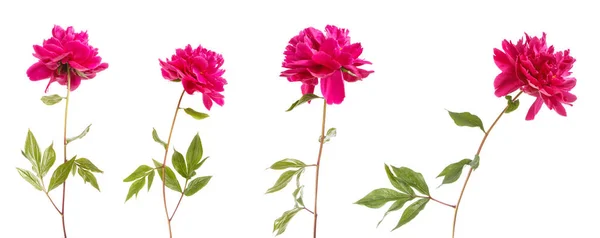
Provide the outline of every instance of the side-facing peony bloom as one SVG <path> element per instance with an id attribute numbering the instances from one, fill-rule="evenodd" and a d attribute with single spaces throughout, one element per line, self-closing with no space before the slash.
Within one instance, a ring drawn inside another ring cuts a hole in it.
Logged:
<path id="1" fill-rule="evenodd" d="M 51 83 L 56 82 L 62 85 L 67 85 L 67 71 L 70 75 L 70 89 L 72 91 L 78 88 L 82 79 L 91 79 L 95 77 L 97 73 L 109 68 L 107 63 L 101 63 L 102 59 L 98 54 L 98 49 L 88 44 L 88 35 L 86 31 L 76 33 L 71 25 L 65 31 L 62 27 L 55 25 L 52 31 L 52 37 L 43 41 L 43 45 L 33 45 L 34 51 L 33 56 L 39 60 L 28 68 L 27 73 L 30 80 L 35 81 L 51 78 L 46 88 L 46 93 Z"/>
<path id="2" fill-rule="evenodd" d="M 502 44 L 503 50 L 494 49 L 494 60 L 499 69 L 502 71 L 495 79 L 494 83 L 495 91 L 495 95 L 499 97 L 505 96 L 519 89 L 532 96 L 537 98 L 527 113 L 526 120 L 533 120 L 541 108 L 543 103 L 551 110 L 555 110 L 559 115 L 566 116 L 566 111 L 563 104 L 570 105 L 578 98 L 569 91 L 576 86 L 576 78 L 570 76 L 575 59 L 569 55 L 570 50 L 555 52 L 552 45 L 548 47 L 546 43 L 546 36 L 545 32 L 541 38 L 535 37 L 531 37 L 525 33 L 525 43 L 522 38 L 515 45 L 510 41 L 504 40 Z"/>
<path id="3" fill-rule="evenodd" d="M 201 45 L 194 49 L 189 44 L 183 49 L 177 49 L 175 54 L 170 58 L 165 61 L 159 60 L 163 77 L 168 80 L 177 82 L 181 81 L 185 91 L 191 95 L 197 92 L 203 93 L 203 102 L 206 108 L 210 110 L 214 101 L 218 105 L 223 106 L 224 102 L 224 96 L 220 93 L 224 91 L 224 86 L 228 83 L 222 76 L 226 70 L 220 68 L 224 62 L 222 55 L 202 47 Z"/>
<path id="4" fill-rule="evenodd" d="M 362 53 L 363 49 L 360 43 L 350 43 L 349 31 L 332 25 L 327 25 L 325 29 L 325 34 L 317 29 L 310 27 L 303 30 L 296 36 L 291 39 L 284 53 L 285 57 L 282 66 L 287 69 L 282 72 L 280 76 L 285 77 L 291 82 L 301 81 L 302 85 L 301 89 L 303 94 L 313 93 L 315 87 L 320 79 L 321 92 L 323 96 L 328 104 L 341 104 L 345 96 L 344 82 L 355 82 L 363 79 L 373 72 L 358 68 L 360 66 L 367 64 L 371 64 L 371 62 L 358 58 Z"/>

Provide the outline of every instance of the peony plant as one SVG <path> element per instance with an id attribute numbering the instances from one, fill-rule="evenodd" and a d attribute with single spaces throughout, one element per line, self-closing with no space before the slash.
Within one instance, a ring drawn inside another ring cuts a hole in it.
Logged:
<path id="1" fill-rule="evenodd" d="M 285 57 L 282 65 L 285 69 L 280 76 L 286 77 L 289 82 L 302 82 L 301 88 L 302 96 L 291 105 L 287 111 L 291 111 L 298 106 L 313 100 L 323 99 L 322 120 L 319 139 L 319 148 L 316 163 L 306 163 L 298 159 L 288 158 L 277 161 L 269 167 L 274 170 L 284 170 L 272 187 L 267 190 L 267 194 L 279 191 L 286 187 L 292 179 L 296 177 L 296 188 L 293 192 L 294 208 L 286 211 L 278 218 L 274 222 L 273 232 L 277 235 L 284 233 L 289 222 L 299 211 L 307 211 L 313 215 L 313 237 L 317 238 L 318 196 L 320 165 L 324 144 L 336 136 L 336 128 L 329 128 L 326 132 L 326 110 L 328 105 L 341 104 L 345 97 L 344 82 L 357 82 L 369 76 L 373 71 L 365 70 L 358 67 L 372 63 L 359 58 L 362 53 L 363 49 L 360 43 L 351 43 L 348 30 L 331 25 L 326 25 L 325 33 L 312 27 L 307 28 L 291 39 L 284 53 Z M 303 198 L 304 185 L 301 185 L 301 174 L 309 167 L 315 167 L 316 171 L 314 194 L 314 205 L 313 209 L 306 208 Z M 322 96 L 314 95 L 314 88 L 319 84 Z"/>
<path id="2" fill-rule="evenodd" d="M 149 191 L 157 172 L 162 182 L 162 190 L 163 204 L 169 233 L 169 237 L 173 237 L 171 223 L 184 196 L 191 196 L 195 194 L 208 184 L 213 176 L 197 176 L 197 171 L 207 160 L 208 156 L 204 157 L 204 152 L 198 132 L 192 139 L 185 156 L 174 148 L 171 157 L 172 169 L 167 164 L 167 160 L 173 132 L 178 113 L 181 110 L 195 119 L 200 120 L 207 118 L 208 114 L 197 111 L 190 107 L 182 107 L 181 102 L 185 94 L 192 95 L 198 92 L 202 95 L 203 104 L 207 110 L 211 109 L 213 102 L 220 106 L 224 106 L 224 97 L 222 93 L 227 82 L 223 77 L 225 70 L 220 69 L 224 62 L 222 55 L 201 46 L 194 48 L 189 45 L 182 49 L 177 49 L 175 54 L 169 59 L 159 61 L 161 68 L 162 75 L 165 79 L 176 83 L 181 82 L 183 89 L 178 100 L 166 143 L 160 138 L 157 131 L 153 127 L 152 136 L 153 140 L 162 146 L 165 150 L 162 162 L 153 159 L 153 165 L 140 165 L 122 182 L 132 182 L 126 196 L 125 203 L 134 196 L 138 195 L 139 191 L 146 186 Z M 166 187 L 180 194 L 174 210 L 169 214 L 166 196 Z M 184 182 L 182 186 L 173 169 L 183 178 Z"/>
<path id="3" fill-rule="evenodd" d="M 70 94 L 79 87 L 82 81 L 92 79 L 100 72 L 108 68 L 108 64 L 102 62 L 102 58 L 98 54 L 98 49 L 93 47 L 89 44 L 87 31 L 76 32 L 71 25 L 65 29 L 55 24 L 52 31 L 52 37 L 43 41 L 42 45 L 33 45 L 34 51 L 33 55 L 38 61 L 30 66 L 26 72 L 31 81 L 49 80 L 45 90 L 46 94 L 52 83 L 57 82 L 61 85 L 66 86 L 66 97 L 55 94 L 43 96 L 40 100 L 47 105 L 54 105 L 65 100 L 62 147 L 62 163 L 55 168 L 49 181 L 46 186 L 45 178 L 55 163 L 57 155 L 52 141 L 42 152 L 32 131 L 28 130 L 22 155 L 29 161 L 32 166 L 31 170 L 17 168 L 19 174 L 36 189 L 44 193 L 57 212 L 61 216 L 63 236 L 67 238 L 65 216 L 66 181 L 70 173 L 74 176 L 76 172 L 85 182 L 99 191 L 101 191 L 94 173 L 104 173 L 86 157 L 68 156 L 67 149 L 69 144 L 87 135 L 90 130 L 91 124 L 86 127 L 79 135 L 72 137 L 67 137 L 67 129 L 69 102 L 71 98 Z M 62 186 L 62 202 L 58 205 L 50 195 L 51 191 Z"/>
<path id="4" fill-rule="evenodd" d="M 494 48 L 494 62 L 501 72 L 497 75 L 494 81 L 495 97 L 504 97 L 507 104 L 487 130 L 478 116 L 467 112 L 448 112 L 456 125 L 478 128 L 484 133 L 483 137 L 477 148 L 476 152 L 472 158 L 466 158 L 448 165 L 436 176 L 443 179 L 441 185 L 454 183 L 461 177 L 464 167 L 468 167 L 468 171 L 456 203 L 452 204 L 439 201 L 432 196 L 428 186 L 422 174 L 406 167 L 397 167 L 385 164 L 385 173 L 394 189 L 386 188 L 379 188 L 372 191 L 355 203 L 374 209 L 382 207 L 389 202 L 393 202 L 377 225 L 390 213 L 401 209 L 408 203 L 397 224 L 392 230 L 399 228 L 411 221 L 420 213 L 430 201 L 436 202 L 453 209 L 454 213 L 452 224 L 452 237 L 455 238 L 458 211 L 467 185 L 472 172 L 478 168 L 483 147 L 490 133 L 503 115 L 515 111 L 519 106 L 519 96 L 524 95 L 529 95 L 536 98 L 534 102 L 530 107 L 525 118 L 528 121 L 533 120 L 543 105 L 563 116 L 567 115 L 564 105 L 571 105 L 578 98 L 570 92 L 576 85 L 576 78 L 571 76 L 571 71 L 575 60 L 570 54 L 570 50 L 556 51 L 553 46 L 547 46 L 545 33 L 540 37 L 532 37 L 525 33 L 525 40 L 521 39 L 515 44 L 511 41 L 503 40 L 501 49 Z"/>

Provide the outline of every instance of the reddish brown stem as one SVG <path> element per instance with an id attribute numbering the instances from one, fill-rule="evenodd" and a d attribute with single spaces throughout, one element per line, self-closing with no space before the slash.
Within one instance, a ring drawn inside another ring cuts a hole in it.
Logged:
<path id="1" fill-rule="evenodd" d="M 319 150 L 318 155 L 317 162 L 315 166 L 316 167 L 315 186 L 314 210 L 313 215 L 314 213 L 313 231 L 313 238 L 317 238 L 317 219 L 318 215 L 317 211 L 318 207 L 317 205 L 318 201 L 318 195 L 319 175 L 321 158 L 323 149 L 325 134 L 326 111 L 327 104 L 325 99 L 324 101 L 323 108 L 322 118 L 321 133 L 319 142 L 320 142 Z"/>

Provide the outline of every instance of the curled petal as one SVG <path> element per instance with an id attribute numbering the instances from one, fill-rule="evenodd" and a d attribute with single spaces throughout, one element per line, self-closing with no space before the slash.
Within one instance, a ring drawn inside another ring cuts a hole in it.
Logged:
<path id="1" fill-rule="evenodd" d="M 541 97 L 537 97 L 533 104 L 531 106 L 526 116 L 526 120 L 533 120 L 541 108 L 543 104 L 543 99 L 542 101 Z"/>
<path id="2" fill-rule="evenodd" d="M 345 96 L 345 92 L 343 78 L 341 70 L 337 70 L 327 78 L 321 78 L 321 91 L 328 105 L 329 104 L 338 104 L 342 103 Z"/>
<path id="3" fill-rule="evenodd" d="M 30 80 L 35 81 L 46 79 L 50 77 L 53 73 L 53 71 L 49 69 L 46 65 L 41 62 L 37 62 L 28 68 L 27 72 L 26 72 Z"/>

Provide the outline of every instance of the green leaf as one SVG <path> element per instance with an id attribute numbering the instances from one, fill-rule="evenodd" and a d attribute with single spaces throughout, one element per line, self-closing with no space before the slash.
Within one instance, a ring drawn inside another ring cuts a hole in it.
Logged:
<path id="1" fill-rule="evenodd" d="M 290 210 L 284 212 L 281 217 L 277 218 L 274 222 L 274 227 L 273 232 L 277 231 L 276 236 L 277 236 L 285 232 L 287 226 L 290 221 L 302 208 L 297 207 Z"/>
<path id="2" fill-rule="evenodd" d="M 479 155 L 475 155 L 474 160 L 470 162 L 472 163 L 468 164 L 473 168 L 473 170 L 477 169 L 479 166 L 480 159 Z"/>
<path id="3" fill-rule="evenodd" d="M 386 173 L 388 177 L 389 180 L 394 187 L 400 191 L 411 195 L 415 195 L 415 194 L 412 188 L 407 184 L 396 177 L 389 168 L 390 167 L 386 164 L 384 164 Z"/>
<path id="4" fill-rule="evenodd" d="M 77 166 L 76 163 L 72 162 L 74 163 L 71 163 L 71 172 L 74 177 L 75 175 Z M 71 160 L 74 161 L 76 160 L 74 159 L 78 156 L 76 155 L 72 157 Z"/>
<path id="5" fill-rule="evenodd" d="M 395 191 L 396 190 L 385 188 L 380 188 L 374 190 L 356 202 L 354 203 L 359 205 L 363 205 L 370 208 L 380 208 L 388 202 L 393 201 L 400 199 L 405 199 L 412 198 L 413 196 Z"/>
<path id="6" fill-rule="evenodd" d="M 153 168 L 149 166 L 145 165 L 140 165 L 135 171 L 123 180 L 123 182 L 130 182 L 146 176 L 148 175 L 146 174 L 153 170 Z"/>
<path id="7" fill-rule="evenodd" d="M 294 199 L 298 205 L 302 206 L 303 207 L 305 206 L 303 202 L 303 187 L 305 186 L 301 186 L 297 187 L 295 191 L 294 191 L 292 195 L 293 195 Z"/>
<path id="8" fill-rule="evenodd" d="M 299 170 L 290 170 L 283 172 L 273 186 L 267 190 L 266 194 L 276 192 L 286 187 L 289 182 L 290 182 L 292 178 Z"/>
<path id="9" fill-rule="evenodd" d="M 188 171 L 187 174 L 190 175 L 196 170 L 192 169 L 197 165 L 198 165 L 202 158 L 203 154 L 203 149 L 201 140 L 198 133 L 197 133 L 192 140 L 190 144 L 186 153 L 186 159 Z"/>
<path id="10" fill-rule="evenodd" d="M 514 111 L 518 108 L 520 103 L 518 99 L 513 101 L 512 97 L 511 95 L 507 95 L 506 97 L 505 95 L 505 99 L 507 99 L 507 107 L 505 111 L 506 115 L 507 114 Z"/>
<path id="11" fill-rule="evenodd" d="M 48 187 L 48 192 L 59 186 L 64 183 L 67 178 L 69 174 L 73 168 L 75 160 L 71 159 L 66 162 L 58 166 L 53 173 Z"/>
<path id="12" fill-rule="evenodd" d="M 456 125 L 461 126 L 474 127 L 478 127 L 485 133 L 486 133 L 481 120 L 479 117 L 468 112 L 463 112 L 459 113 L 448 111 L 448 112 L 450 116 L 454 121 Z"/>
<path id="13" fill-rule="evenodd" d="M 140 190 L 144 187 L 145 183 L 145 178 L 142 178 L 137 180 L 131 184 L 126 198 L 126 202 L 135 194 L 137 198 L 137 196 Z"/>
<path id="14" fill-rule="evenodd" d="M 38 190 L 42 191 L 43 189 L 39 180 L 35 175 L 33 172 L 24 169 L 18 168 L 17 169 L 21 177 L 23 178 L 32 185 Z"/>
<path id="15" fill-rule="evenodd" d="M 442 172 L 435 178 L 438 178 L 444 176 L 443 182 L 440 186 L 444 184 L 448 184 L 452 183 L 456 181 L 460 178 L 464 166 L 469 164 L 471 163 L 471 159 L 464 159 L 458 162 L 454 163 L 453 163 L 444 168 Z"/>
<path id="16" fill-rule="evenodd" d="M 56 154 L 54 149 L 53 148 L 53 142 L 50 146 L 45 149 L 42 157 L 41 164 L 39 167 L 39 171 L 40 173 L 38 174 L 40 178 L 43 178 L 54 164 L 56 159 Z"/>
<path id="17" fill-rule="evenodd" d="M 206 118 L 210 116 L 209 115 L 205 113 L 198 112 L 193 109 L 188 107 L 189 108 L 184 108 L 185 113 L 186 113 L 191 116 L 195 119 L 197 120 L 201 120 Z"/>
<path id="18" fill-rule="evenodd" d="M 281 170 L 289 168 L 302 168 L 306 166 L 306 164 L 305 163 L 301 161 L 296 159 L 287 158 L 276 162 L 272 165 L 271 165 L 270 169 L 277 170 Z"/>
<path id="19" fill-rule="evenodd" d="M 297 188 L 301 186 L 300 183 L 300 178 L 305 169 L 306 168 L 302 168 L 298 170 L 296 174 L 296 186 Z"/>
<path id="20" fill-rule="evenodd" d="M 78 139 L 82 139 L 89 131 L 91 126 L 91 124 L 89 125 L 77 136 L 70 138 L 67 139 L 67 144 L 73 141 Z"/>
<path id="21" fill-rule="evenodd" d="M 406 198 L 401 198 L 395 201 L 389 208 L 379 222 L 378 221 L 377 227 L 378 227 L 388 214 L 395 211 L 399 210 L 403 207 L 405 203 L 413 199 L 415 197 L 408 197 Z"/>
<path id="22" fill-rule="evenodd" d="M 188 173 L 183 155 L 181 153 L 174 149 L 174 152 L 172 156 L 172 163 L 174 168 L 181 176 L 185 178 L 189 178 L 188 175 Z"/>
<path id="23" fill-rule="evenodd" d="M 413 203 L 406 208 L 401 217 L 397 225 L 392 231 L 406 224 L 415 218 L 425 207 L 429 200 L 429 198 L 422 198 Z"/>
<path id="24" fill-rule="evenodd" d="M 286 111 L 287 112 L 291 111 L 292 110 L 296 107 L 300 105 L 305 103 L 314 99 L 323 98 L 313 94 L 304 94 L 301 98 L 293 103 Z"/>
<path id="25" fill-rule="evenodd" d="M 36 139 L 32 132 L 29 129 L 26 138 L 24 156 L 30 161 L 33 166 L 35 170 L 37 170 L 37 165 L 39 165 L 41 161 L 41 153 Z M 40 174 L 39 171 L 34 171 L 38 174 Z"/>
<path id="26" fill-rule="evenodd" d="M 167 144 L 159 138 L 159 137 L 155 128 L 153 128 L 152 135 L 154 141 L 162 145 L 166 151 L 167 148 Z"/>
<path id="27" fill-rule="evenodd" d="M 89 182 L 90 184 L 91 185 L 99 191 L 100 191 L 99 186 L 97 182 L 96 178 L 93 173 L 81 167 L 80 166 L 77 170 L 79 175 L 81 176 L 85 183 Z"/>
<path id="28" fill-rule="evenodd" d="M 194 179 L 190 182 L 185 190 L 185 195 L 188 196 L 192 196 L 208 184 L 208 183 L 212 177 L 213 176 L 205 176 L 201 177 L 198 177 Z"/>
<path id="29" fill-rule="evenodd" d="M 411 169 L 406 167 L 402 167 L 398 168 L 393 166 L 391 166 L 397 178 L 401 181 L 409 185 L 414 188 L 421 193 L 428 196 L 430 195 L 429 192 L 428 186 L 422 174 L 416 172 Z"/>
<path id="30" fill-rule="evenodd" d="M 175 174 L 171 168 L 167 166 L 165 166 L 165 171 L 164 173 L 166 174 L 165 185 L 166 187 L 171 189 L 177 192 L 182 192 L 180 183 L 177 179 Z M 163 172 L 161 168 L 157 169 L 157 171 L 162 183 L 163 179 Z"/>
<path id="31" fill-rule="evenodd" d="M 155 171 L 154 169 L 152 170 L 148 173 L 147 179 L 148 177 L 148 188 L 147 186 L 148 191 L 149 191 L 153 182 L 153 180 L 155 176 Z"/>
<path id="32" fill-rule="evenodd" d="M 207 157 L 206 157 L 203 159 L 197 164 L 193 167 L 195 169 L 193 169 L 194 171 L 200 168 L 203 164 L 209 157 L 208 155 Z M 192 175 L 189 176 L 192 177 L 195 175 L 195 171 Z"/>
<path id="33" fill-rule="evenodd" d="M 56 94 L 52 94 L 54 95 L 44 96 L 41 99 L 41 100 L 44 104 L 49 105 L 53 105 L 58 103 L 64 98 Z"/>
<path id="34" fill-rule="evenodd" d="M 80 158 L 76 160 L 76 164 L 80 167 L 91 172 L 102 173 L 103 173 L 103 171 L 96 167 L 89 159 L 85 158 Z"/>

